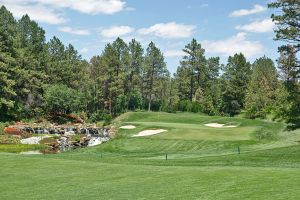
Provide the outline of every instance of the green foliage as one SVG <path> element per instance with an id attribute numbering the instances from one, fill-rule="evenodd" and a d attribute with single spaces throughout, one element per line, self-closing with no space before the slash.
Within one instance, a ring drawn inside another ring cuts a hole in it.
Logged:
<path id="1" fill-rule="evenodd" d="M 0 144 L 19 144 L 20 142 L 20 138 L 12 136 L 13 135 L 1 135 L 0 133 Z"/>
<path id="2" fill-rule="evenodd" d="M 49 144 L 58 143 L 56 139 L 51 137 L 47 138 L 43 138 L 39 143 L 40 144 L 44 144 L 45 145 Z"/>
<path id="3" fill-rule="evenodd" d="M 202 112 L 202 108 L 200 104 L 198 103 L 200 102 L 192 102 L 188 100 L 182 100 L 184 101 L 180 101 L 177 106 L 179 111 L 186 112 L 190 112 L 197 113 Z"/>
<path id="4" fill-rule="evenodd" d="M 64 85 L 52 85 L 54 86 L 47 87 L 44 98 L 45 98 L 45 105 L 47 109 L 48 112 L 59 113 L 63 113 L 68 114 L 74 112 L 81 111 L 83 106 L 82 103 L 82 94 L 79 92 Z"/>
<path id="5" fill-rule="evenodd" d="M 277 12 L 271 16 L 277 27 L 277 29 L 275 29 L 276 37 L 277 40 L 282 40 L 295 45 L 293 45 L 298 51 L 300 48 L 300 43 L 299 45 L 300 37 L 300 27 L 299 18 L 300 14 L 299 12 L 300 6 L 300 2 L 296 0 L 277 0 L 269 4 L 269 7 L 272 8 L 276 9 L 280 9 L 281 12 Z"/>
<path id="6" fill-rule="evenodd" d="M 300 114 L 299 116 L 300 105 L 299 101 L 300 97 L 299 93 L 300 89 L 299 86 L 295 86 L 295 87 L 297 91 L 290 93 L 287 88 L 287 86 L 283 83 L 281 83 L 276 92 L 276 106 L 274 106 L 274 119 L 280 120 L 284 121 L 288 123 L 288 129 L 292 129 L 296 128 L 300 126 Z"/>
<path id="7" fill-rule="evenodd" d="M 94 122 L 104 121 L 103 125 L 105 126 L 106 125 L 110 124 L 113 118 L 112 115 L 109 114 L 104 112 L 99 111 L 94 113 L 89 117 L 89 121 Z"/>
<path id="8" fill-rule="evenodd" d="M 146 50 L 145 60 L 144 73 L 144 80 L 146 84 L 145 89 L 145 95 L 147 99 L 148 107 L 148 111 L 151 111 L 151 109 L 157 110 L 160 106 L 161 102 L 161 93 L 163 88 L 158 86 L 162 85 L 160 84 L 163 82 L 169 77 L 169 73 L 166 67 L 166 64 L 164 60 L 164 57 L 160 49 L 157 48 L 153 42 L 151 42 Z"/>
<path id="9" fill-rule="evenodd" d="M 218 113 L 218 105 L 220 97 L 220 92 L 218 80 L 220 66 L 218 57 L 214 58 L 210 58 L 206 59 L 204 55 L 205 51 L 202 47 L 197 41 L 198 40 L 193 39 L 183 50 L 186 54 L 180 63 L 180 68 L 179 66 L 175 75 L 175 81 L 177 85 L 178 94 L 179 100 L 183 101 L 187 100 L 192 101 L 196 101 L 199 103 L 192 103 L 187 107 L 194 107 L 192 110 L 199 112 L 200 111 L 213 115 Z M 198 104 L 200 105 L 199 108 L 196 108 Z M 182 110 L 190 110 L 188 109 L 181 109 Z M 179 106 L 180 108 L 183 104 Z"/>
<path id="10" fill-rule="evenodd" d="M 275 92 L 277 88 L 277 74 L 276 69 L 272 60 L 263 56 L 262 58 L 257 59 L 254 63 L 249 85 L 248 86 L 245 102 L 246 117 L 253 119 L 258 117 L 259 118 L 266 118 L 266 116 L 270 110 L 270 108 L 274 106 L 275 98 Z"/>
<path id="11" fill-rule="evenodd" d="M 16 22 L 13 17 L 11 13 L 3 6 L 1 6 L 0 11 L 0 86 L 1 84 L 0 91 L 0 121 L 2 120 L 4 121 L 10 118 L 10 111 L 13 110 L 15 102 L 13 99 L 16 95 L 14 88 L 15 82 L 14 77 L 12 77 L 12 72 L 15 65 L 15 57 L 16 51 L 15 53 L 14 42 L 15 44 L 14 38 L 16 35 Z"/>
<path id="12" fill-rule="evenodd" d="M 295 128 L 300 127 L 300 88 L 299 84 L 300 70 L 300 62 L 297 56 L 299 52 L 300 48 L 300 25 L 299 21 L 300 11 L 300 1 L 281 0 L 277 0 L 269 4 L 269 7 L 272 8 L 278 9 L 282 12 L 277 12 L 271 16 L 277 27 L 275 30 L 276 38 L 274 39 L 283 41 L 287 43 L 279 48 L 280 53 L 280 57 L 278 60 L 279 68 L 281 71 L 281 75 L 284 82 L 283 84 L 284 88 L 281 87 L 282 94 L 278 94 L 277 100 L 278 99 L 276 111 L 276 117 L 280 119 L 284 120 L 288 123 L 290 128 Z M 282 105 L 281 103 L 286 103 Z"/>
<path id="13" fill-rule="evenodd" d="M 224 73 L 222 77 L 223 89 L 221 111 L 232 116 L 240 113 L 242 108 L 244 107 L 246 92 L 250 78 L 251 74 L 251 66 L 249 62 L 247 62 L 245 57 L 241 52 L 240 54 L 236 54 L 232 57 L 230 56 L 228 60 L 228 64 L 225 66 Z"/>
<path id="14" fill-rule="evenodd" d="M 112 115 L 104 113 L 103 115 L 104 125 L 103 123 L 104 126 L 110 124 L 113 118 Z"/>
<path id="15" fill-rule="evenodd" d="M 131 93 L 131 94 L 128 101 L 128 109 L 130 110 L 134 110 L 140 108 L 141 108 L 142 104 L 142 97 L 139 91 L 135 90 Z"/>

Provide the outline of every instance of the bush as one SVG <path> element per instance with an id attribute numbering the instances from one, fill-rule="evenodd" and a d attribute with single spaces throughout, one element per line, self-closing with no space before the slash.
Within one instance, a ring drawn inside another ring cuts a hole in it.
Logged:
<path id="1" fill-rule="evenodd" d="M 52 138 L 45 138 L 43 139 L 38 143 L 43 144 L 58 144 L 57 140 L 51 137 Z"/>
<path id="2" fill-rule="evenodd" d="M 13 135 L 0 135 L 0 144 L 19 144 L 20 142 L 20 138 L 12 136 Z"/>
<path id="3" fill-rule="evenodd" d="M 128 107 L 130 110 L 134 110 L 141 107 L 142 105 L 142 98 L 140 92 L 135 90 L 136 91 L 133 91 L 129 99 L 129 103 Z"/>
<path id="4" fill-rule="evenodd" d="M 90 115 L 89 120 L 91 122 L 95 122 L 104 121 L 104 124 L 102 125 L 106 125 L 110 124 L 113 118 L 111 114 L 110 116 L 110 114 L 99 111 L 96 112 Z"/>
<path id="5" fill-rule="evenodd" d="M 193 102 L 186 100 L 182 101 L 180 101 L 177 106 L 178 110 L 184 112 L 193 112 L 195 113 L 202 112 L 202 108 L 200 104 L 197 102 Z"/>
<path id="6" fill-rule="evenodd" d="M 105 114 L 103 115 L 104 125 L 106 125 L 110 124 L 113 118 L 112 117 L 110 114 Z"/>
<path id="7" fill-rule="evenodd" d="M 10 124 L 6 122 L 4 123 L 5 122 L 0 122 L 0 135 L 4 134 L 4 128 Z"/>
<path id="8" fill-rule="evenodd" d="M 79 92 L 75 90 L 64 85 L 53 85 L 46 89 L 45 95 L 44 95 L 46 107 L 49 112 L 58 113 L 74 113 L 82 110 L 83 106 L 82 102 L 82 97 L 83 95 Z"/>

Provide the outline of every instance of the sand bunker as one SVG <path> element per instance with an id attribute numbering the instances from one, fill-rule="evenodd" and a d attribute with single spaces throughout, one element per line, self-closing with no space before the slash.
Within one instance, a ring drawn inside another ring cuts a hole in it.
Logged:
<path id="1" fill-rule="evenodd" d="M 20 141 L 22 145 L 23 144 L 39 144 L 40 141 L 45 138 L 49 138 L 51 136 L 41 136 L 37 137 L 32 137 L 24 139 L 23 139 Z"/>
<path id="2" fill-rule="evenodd" d="M 132 125 L 124 125 L 126 126 L 121 126 L 120 129 L 135 129 L 136 127 Z"/>
<path id="3" fill-rule="evenodd" d="M 37 151 L 29 151 L 25 152 L 20 152 L 20 154 L 29 155 L 36 155 L 43 154 L 41 152 Z"/>
<path id="4" fill-rule="evenodd" d="M 205 124 L 205 126 L 216 128 L 234 128 L 238 126 L 230 125 L 226 126 L 225 124 L 213 123 L 207 123 L 209 124 Z"/>
<path id="5" fill-rule="evenodd" d="M 153 135 L 158 134 L 164 132 L 168 131 L 167 130 L 161 129 L 157 129 L 153 130 L 146 130 L 142 131 L 132 137 L 140 137 Z"/>

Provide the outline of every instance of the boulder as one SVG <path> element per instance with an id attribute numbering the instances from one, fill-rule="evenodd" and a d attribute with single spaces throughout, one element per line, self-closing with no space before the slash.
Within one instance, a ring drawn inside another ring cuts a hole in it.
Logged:
<path id="1" fill-rule="evenodd" d="M 6 127 L 5 126 L 4 131 L 5 134 L 14 135 L 23 135 L 24 132 L 20 129 L 14 126 L 8 126 L 10 127 Z"/>

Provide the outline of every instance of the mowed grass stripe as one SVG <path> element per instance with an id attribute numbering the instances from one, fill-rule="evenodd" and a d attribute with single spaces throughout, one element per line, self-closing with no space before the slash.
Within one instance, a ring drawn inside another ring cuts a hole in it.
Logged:
<path id="1" fill-rule="evenodd" d="M 197 167 L 155 166 L 127 165 L 116 165 L 76 160 L 29 158 L 10 156 L 4 156 L 0 155 L 1 160 L 6 160 L 1 171 L 1 178 L 5 178 L 5 184 L 0 184 L 0 199 L 65 199 L 108 199 L 271 199 L 296 199 L 300 194 L 298 188 L 300 180 L 300 172 L 298 169 L 266 167 L 268 168 L 248 167 Z M 5 173 L 10 176 L 4 176 Z"/>

